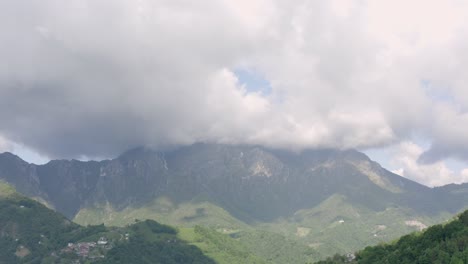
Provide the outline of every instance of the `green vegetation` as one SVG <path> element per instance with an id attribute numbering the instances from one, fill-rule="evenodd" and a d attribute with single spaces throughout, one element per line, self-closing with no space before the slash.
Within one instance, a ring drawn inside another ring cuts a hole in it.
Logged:
<path id="1" fill-rule="evenodd" d="M 82 224 L 98 224 L 103 222 L 107 225 L 116 225 L 123 226 L 137 219 L 154 219 L 160 222 L 180 226 L 179 237 L 198 247 L 207 255 L 219 263 L 304 263 L 320 259 L 321 255 L 313 248 L 294 237 L 288 237 L 282 234 L 278 234 L 279 230 L 277 225 L 267 226 L 258 226 L 265 230 L 257 230 L 255 224 L 247 224 L 236 219 L 220 207 L 206 201 L 198 200 L 176 205 L 167 198 L 159 198 L 146 206 L 138 208 L 127 208 L 119 212 L 108 205 L 92 209 L 85 209 L 79 212 L 74 221 Z"/>
<path id="2" fill-rule="evenodd" d="M 149 219 L 180 228 L 179 239 L 183 238 L 216 261 L 227 263 L 240 259 L 248 263 L 260 258 L 270 263 L 302 263 L 320 260 L 336 253 L 343 254 L 394 240 L 401 236 L 444 221 L 466 207 L 468 184 L 430 189 L 387 171 L 357 151 L 315 150 L 293 153 L 253 146 L 236 146 L 217 144 L 197 144 L 161 153 L 141 148 L 128 152 L 116 159 L 97 162 L 55 161 L 39 166 L 28 164 L 12 154 L 0 155 L 0 177 L 18 187 L 25 195 L 46 201 L 57 210 L 82 225 L 100 225 L 104 230 L 83 235 L 75 240 L 60 240 L 60 243 L 85 243 L 107 237 L 113 247 L 93 247 L 89 255 L 97 259 L 104 255 L 118 253 L 114 250 L 121 242 L 136 243 L 135 237 L 125 238 L 126 227 L 137 219 Z M 11 243 L 18 239 L 10 234 L 10 241 L 5 237 L 4 245 L 11 244 L 15 255 L 23 259 L 35 253 L 27 245 Z M 160 243 L 143 235 L 145 243 Z M 64 257 L 60 248 L 54 251 L 57 256 Z M 86 228 L 74 225 L 79 232 L 85 232 Z M 12 190 L 5 186 L 4 192 L 7 196 Z M 76 253 L 75 246 L 67 253 Z M 118 228 L 103 227 L 101 223 Z"/>
<path id="3" fill-rule="evenodd" d="M 289 239 L 279 234 L 267 231 L 257 230 L 253 230 L 248 232 L 241 232 L 237 234 L 233 234 L 234 237 L 238 237 L 239 241 L 241 242 L 249 248 L 251 248 L 252 252 L 258 256 L 263 258 L 272 263 L 285 264 L 305 263 L 320 259 L 320 255 L 316 250 L 297 241 L 298 240 Z"/>
<path id="4" fill-rule="evenodd" d="M 226 234 L 223 234 L 213 229 L 197 226 L 193 227 L 195 228 L 181 228 L 179 234 L 180 238 L 187 241 L 201 249 L 204 253 L 215 260 L 218 264 L 242 264 L 246 263 L 253 264 L 263 264 L 267 262 L 254 255 L 244 244 L 230 237 Z"/>
<path id="5" fill-rule="evenodd" d="M 39 203 L 16 193 L 10 186 L 0 182 L 0 263 L 10 264 L 19 263 L 95 263 L 99 264 L 116 263 L 189 263 L 210 264 L 215 262 L 204 255 L 200 249 L 183 241 L 177 237 L 177 231 L 173 228 L 163 225 L 151 220 L 142 221 L 126 227 L 114 228 L 109 228 L 102 225 L 82 227 L 70 221 Z"/>
<path id="6" fill-rule="evenodd" d="M 128 229 L 129 242 L 119 243 L 108 252 L 103 260 L 96 262 L 98 264 L 123 264 L 132 263 L 151 264 L 155 263 L 168 264 L 186 263 L 199 264 L 215 264 L 215 262 L 203 255 L 199 248 L 188 244 L 176 237 L 176 230 L 168 226 L 163 225 L 151 220 L 147 220 L 131 225 Z"/>
<path id="7" fill-rule="evenodd" d="M 214 228 L 224 228 L 235 229 L 248 227 L 248 225 L 232 216 L 224 209 L 210 202 L 197 199 L 184 203 L 176 204 L 167 197 L 160 197 L 143 206 L 137 207 L 128 207 L 122 210 L 117 210 L 109 204 L 93 207 L 86 208 L 79 211 L 73 220 L 77 223 L 83 225 L 93 224 L 94 225 L 103 223 L 110 226 L 124 226 L 133 222 L 137 219 L 152 219 L 159 222 L 178 226 L 191 227 L 198 225 L 202 225 Z"/>
<path id="8" fill-rule="evenodd" d="M 51 251 L 58 249 L 69 241 L 82 239 L 88 232 L 100 227 L 91 227 L 88 229 L 83 229 L 42 205 L 29 199 L 16 194 L 2 184 L 0 200 L 0 224 L 1 230 L 0 243 L 3 249 L 0 258 L 7 263 L 14 263 L 20 261 L 26 263 L 34 263 L 44 258 L 49 255 Z M 8 189 L 8 193 L 3 191 Z"/>
<path id="9" fill-rule="evenodd" d="M 165 224 L 169 224 L 181 227 L 181 235 L 199 225 L 220 231 L 211 233 L 227 237 L 227 233 L 255 256 L 274 263 L 303 263 L 316 261 L 337 253 L 342 254 L 356 251 L 370 245 L 375 245 L 393 240 L 403 235 L 419 230 L 418 226 L 407 225 L 406 222 L 413 220 L 418 223 L 429 225 L 441 222 L 450 216 L 443 214 L 431 217 L 420 215 L 408 208 L 393 207 L 377 212 L 362 206 L 354 205 L 344 195 L 334 195 L 313 208 L 300 210 L 289 218 L 283 218 L 270 223 L 254 222 L 247 224 L 237 219 L 222 208 L 214 204 L 202 199 L 176 204 L 168 198 L 159 198 L 148 204 L 137 208 L 128 207 L 120 211 L 113 208 L 109 205 L 84 209 L 76 216 L 75 221 L 83 225 L 92 224 L 101 224 L 123 226 L 133 222 L 137 219 L 152 219 Z M 240 257 L 235 254 L 216 249 L 220 246 L 213 242 L 211 248 L 202 243 L 194 243 L 195 239 L 184 236 L 183 239 L 191 242 L 202 249 L 204 253 L 221 263 L 235 263 L 232 256 Z M 231 262 L 222 262 L 226 258 Z"/>
<path id="10" fill-rule="evenodd" d="M 207 255 L 213 258 L 216 262 L 221 264 L 252 263 L 306 263 L 320 258 L 319 253 L 315 250 L 294 240 L 286 238 L 282 235 L 273 232 L 251 229 L 247 231 L 230 230 L 224 229 L 220 230 L 216 230 L 199 226 L 192 228 L 180 228 L 179 237 L 190 242 L 198 247 Z"/>
<path id="11" fill-rule="evenodd" d="M 16 192 L 14 188 L 2 180 L 0 178 L 0 198 L 4 198 L 15 194 Z"/>
<path id="12" fill-rule="evenodd" d="M 463 212 L 457 219 L 445 225 L 436 225 L 431 227 L 420 233 L 415 233 L 403 236 L 397 241 L 391 244 L 385 244 L 372 247 L 368 247 L 363 250 L 358 252 L 353 260 L 347 256 L 341 256 L 337 255 L 324 261 L 318 262 L 318 264 L 349 263 L 359 263 L 363 264 L 380 263 L 401 263 L 405 264 L 418 263 L 424 264 L 440 263 L 461 264 L 468 263 L 468 211 Z"/>
<path id="13" fill-rule="evenodd" d="M 398 238 L 403 235 L 420 230 L 420 226 L 416 225 L 410 225 L 411 221 L 420 224 L 421 226 L 439 223 L 450 217 L 449 214 L 434 215 L 431 217 L 420 215 L 411 209 L 399 207 L 390 207 L 381 211 L 374 211 L 359 205 L 354 205 L 342 195 L 334 195 L 314 208 L 301 210 L 289 218 L 279 220 L 275 222 L 261 225 L 264 229 L 281 234 L 304 245 L 308 245 L 316 250 L 324 257 L 331 256 L 337 253 L 342 254 L 350 252 L 354 252 L 367 246 L 391 241 Z"/>

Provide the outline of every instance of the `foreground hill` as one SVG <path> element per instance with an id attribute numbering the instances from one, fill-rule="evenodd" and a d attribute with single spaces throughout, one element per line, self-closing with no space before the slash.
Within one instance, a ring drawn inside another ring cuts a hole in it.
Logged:
<path id="1" fill-rule="evenodd" d="M 360 263 L 362 264 L 383 263 L 399 263 L 403 264 L 422 263 L 440 263 L 463 264 L 468 263 L 468 210 L 458 216 L 458 219 L 452 221 L 444 225 L 436 225 L 430 227 L 422 233 L 415 233 L 404 236 L 392 244 L 386 244 L 372 247 L 368 247 L 363 250 L 356 253 L 356 256 L 336 256 L 325 261 L 318 262 L 318 264 Z"/>
<path id="2" fill-rule="evenodd" d="M 113 263 L 215 263 L 212 259 L 207 257 L 196 247 L 185 243 L 176 236 L 176 230 L 168 226 L 162 225 L 150 220 L 139 222 L 124 228 L 107 228 L 102 225 L 83 227 L 73 223 L 57 213 L 36 202 L 17 194 L 14 189 L 4 183 L 0 182 L 0 263 L 10 264 L 19 263 L 94 263 L 98 264 Z"/>
<path id="3" fill-rule="evenodd" d="M 432 189 L 389 172 L 363 154 L 353 150 L 310 150 L 299 153 L 268 149 L 256 146 L 209 144 L 196 144 L 169 151 L 158 152 L 142 148 L 131 150 L 112 160 L 83 162 L 79 161 L 55 160 L 40 166 L 26 163 L 18 157 L 8 153 L 0 154 L 0 177 L 12 184 L 22 193 L 44 203 L 83 225 L 105 223 L 109 225 L 125 226 L 139 219 L 154 219 L 158 222 L 190 228 L 199 225 L 213 228 L 236 239 L 249 247 L 256 255 L 266 257 L 277 263 L 295 263 L 300 254 L 300 262 L 314 260 L 337 253 L 352 252 L 364 247 L 395 239 L 400 236 L 443 221 L 468 206 L 466 185 L 456 185 Z M 286 245 L 299 249 L 290 255 L 286 252 L 279 254 L 281 248 L 270 246 L 276 244 Z"/>

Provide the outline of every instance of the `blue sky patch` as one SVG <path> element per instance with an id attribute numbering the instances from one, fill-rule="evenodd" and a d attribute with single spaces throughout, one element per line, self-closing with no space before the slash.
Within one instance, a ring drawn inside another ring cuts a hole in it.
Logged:
<path id="1" fill-rule="evenodd" d="M 456 101 L 454 97 L 450 91 L 449 87 L 442 87 L 434 85 L 434 83 L 429 80 L 425 79 L 421 81 L 421 85 L 428 96 L 430 98 L 434 101 L 452 103 L 456 103 Z"/>
<path id="2" fill-rule="evenodd" d="M 235 68 L 234 73 L 238 79 L 240 84 L 245 86 L 247 92 L 260 92 L 262 95 L 267 96 L 271 94 L 272 90 L 270 83 L 263 76 L 257 72 L 249 70 L 243 69 L 236 69 Z"/>

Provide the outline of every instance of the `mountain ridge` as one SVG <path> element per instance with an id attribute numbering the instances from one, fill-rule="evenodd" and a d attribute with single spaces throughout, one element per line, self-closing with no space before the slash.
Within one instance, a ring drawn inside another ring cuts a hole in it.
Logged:
<path id="1" fill-rule="evenodd" d="M 283 204 L 281 215 L 275 215 L 274 210 L 264 212 L 266 220 L 280 216 L 290 215 L 302 207 L 306 208 L 318 203 L 336 192 L 344 193 L 353 200 L 363 202 L 357 190 L 364 188 L 367 190 L 366 196 L 372 193 L 377 197 L 385 196 L 394 203 L 409 202 L 427 199 L 418 197 L 404 198 L 409 193 L 425 194 L 428 198 L 430 193 L 455 194 L 447 191 L 450 187 L 430 188 L 390 172 L 364 154 L 355 150 L 308 150 L 298 153 L 246 145 L 237 146 L 218 144 L 198 144 L 165 152 L 160 152 L 141 147 L 132 149 L 111 160 L 95 161 L 53 160 L 43 165 L 29 164 L 14 154 L 8 153 L 0 154 L 0 177 L 14 185 L 18 191 L 31 197 L 39 197 L 47 201 L 68 217 L 72 217 L 83 207 L 89 206 L 97 202 L 108 202 L 121 209 L 133 204 L 142 204 L 162 195 L 170 195 L 172 199 L 181 201 L 188 200 L 202 193 L 218 196 L 222 193 L 231 195 L 230 201 L 223 201 L 225 206 L 244 206 L 245 196 L 257 192 L 258 196 L 249 200 L 262 201 L 264 207 L 273 201 L 277 206 L 289 199 L 289 204 Z M 385 205 L 377 199 L 365 202 L 378 209 Z M 254 216 L 258 208 L 242 208 Z M 226 181 L 226 185 L 211 183 L 217 181 Z M 425 209 L 424 201 L 420 201 L 421 209 Z M 452 213 L 460 208 L 448 208 Z M 315 190 L 312 185 L 324 187 Z M 316 193 L 306 192 L 307 187 Z M 277 190 L 271 190 L 263 186 L 268 186 Z M 253 189 L 248 191 L 242 190 L 247 188 Z M 362 179 L 365 175 L 369 180 Z M 289 188 L 285 193 L 284 188 Z"/>
<path id="2" fill-rule="evenodd" d="M 137 219 L 153 219 L 162 223 L 191 227 L 198 225 L 213 227 L 248 239 L 250 245 L 262 246 L 261 236 L 248 235 L 253 229 L 277 233 L 327 255 L 354 251 L 365 246 L 390 240 L 419 228 L 406 223 L 419 223 L 429 225 L 441 222 L 466 207 L 465 185 L 430 188 L 395 174 L 383 168 L 364 154 L 354 150 L 308 150 L 298 153 L 247 145 L 198 144 L 165 151 L 156 151 L 146 148 L 136 148 L 126 152 L 114 159 L 99 161 L 55 160 L 43 165 L 29 164 L 10 154 L 0 154 L 0 177 L 28 196 L 46 201 L 58 211 L 81 224 L 96 224 L 103 223 L 123 226 Z M 343 237 L 354 238 L 344 243 L 339 239 Z"/>

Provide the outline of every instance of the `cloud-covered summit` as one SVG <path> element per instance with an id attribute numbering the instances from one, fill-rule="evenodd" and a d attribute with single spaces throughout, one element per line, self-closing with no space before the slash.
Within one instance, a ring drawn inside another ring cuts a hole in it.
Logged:
<path id="1" fill-rule="evenodd" d="M 464 18 L 468 10 L 468 4 L 462 1 L 367 1 L 335 0 L 331 1 L 279 0 L 220 1 L 78 0 L 63 1 L 51 0 L 7 0 L 0 3 L 0 137 L 0 147 L 15 141 L 50 157 L 109 156 L 139 145 L 162 147 L 203 141 L 233 143 L 250 143 L 293 149 L 325 147 L 361 149 L 386 146 L 420 136 L 432 141 L 432 147 L 420 156 L 420 160 L 429 163 L 450 157 L 466 160 L 468 156 L 468 82 L 467 25 Z M 243 81 L 236 73 L 239 69 L 260 76 L 270 85 L 270 93 L 263 93 Z"/>

